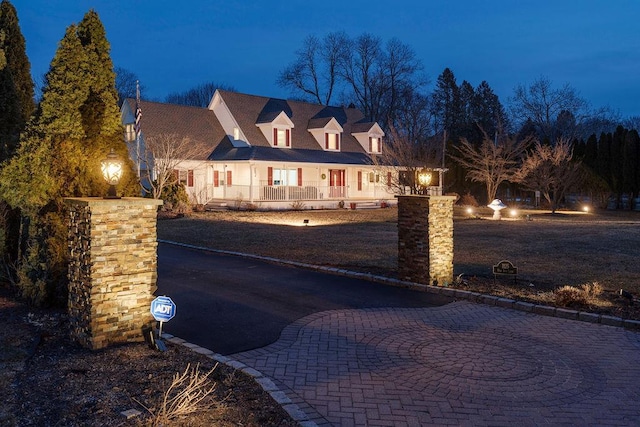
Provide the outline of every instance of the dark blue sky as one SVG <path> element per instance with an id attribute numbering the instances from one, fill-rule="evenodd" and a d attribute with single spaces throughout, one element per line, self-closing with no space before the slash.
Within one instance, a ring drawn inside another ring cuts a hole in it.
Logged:
<path id="1" fill-rule="evenodd" d="M 343 30 L 353 37 L 369 31 L 385 40 L 395 37 L 413 48 L 424 65 L 424 71 L 432 85 L 445 67 L 451 68 L 460 84 L 465 79 L 475 86 L 485 79 L 506 105 L 516 85 L 530 83 L 542 76 L 549 77 L 557 88 L 567 82 L 595 107 L 608 106 L 626 116 L 640 116 L 640 0 L 456 0 L 325 0 L 314 2 L 306 0 L 235 1 L 93 0 L 11 0 L 17 10 L 35 80 L 40 82 L 68 25 L 79 22 L 89 9 L 95 8 L 106 28 L 114 64 L 135 72 L 145 87 L 147 98 L 162 100 L 169 92 L 182 91 L 204 82 L 214 81 L 232 86 L 241 92 L 274 97 L 288 97 L 288 93 L 276 85 L 277 75 L 293 58 L 303 39 L 310 34 L 321 36 L 329 32 Z"/>

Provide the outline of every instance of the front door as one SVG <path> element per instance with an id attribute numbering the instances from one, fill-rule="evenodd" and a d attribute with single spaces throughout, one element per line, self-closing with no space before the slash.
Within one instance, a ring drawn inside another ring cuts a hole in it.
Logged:
<path id="1" fill-rule="evenodd" d="M 330 197 L 335 198 L 340 198 L 345 197 L 345 170 L 329 170 L 330 182 Z"/>

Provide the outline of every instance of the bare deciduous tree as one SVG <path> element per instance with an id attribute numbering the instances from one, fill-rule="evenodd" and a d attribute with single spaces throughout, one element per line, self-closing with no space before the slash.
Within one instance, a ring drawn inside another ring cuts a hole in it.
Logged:
<path id="1" fill-rule="evenodd" d="M 511 99 L 511 111 L 514 118 L 521 123 L 530 120 L 536 127 L 539 139 L 551 141 L 561 136 L 572 138 L 577 136 L 578 125 L 590 116 L 588 103 L 578 93 L 573 87 L 567 84 L 557 89 L 553 87 L 551 80 L 546 77 L 541 77 L 529 86 L 521 85 L 515 88 L 514 95 Z"/>
<path id="2" fill-rule="evenodd" d="M 198 144 L 194 144 L 189 138 L 181 137 L 175 134 L 166 133 L 144 138 L 144 146 L 141 148 L 139 161 L 141 165 L 141 184 L 145 192 L 156 199 L 160 199 L 163 189 L 178 182 L 179 177 L 175 176 L 174 171 L 178 169 L 183 161 L 196 160 L 208 154 L 207 150 Z"/>
<path id="3" fill-rule="evenodd" d="M 425 143 L 421 144 L 417 141 L 411 138 L 410 135 L 393 127 L 390 128 L 388 142 L 383 146 L 380 154 L 372 154 L 372 162 L 381 175 L 386 177 L 390 171 L 391 181 L 386 183 L 391 192 L 398 194 L 406 194 L 407 190 L 412 194 L 419 194 L 421 190 L 415 180 L 418 171 L 426 167 L 432 166 L 437 164 L 437 156 L 440 155 L 437 149 L 431 150 L 425 148 Z"/>
<path id="4" fill-rule="evenodd" d="M 570 142 L 566 139 L 560 139 L 552 146 L 536 142 L 534 149 L 526 156 L 520 169 L 513 179 L 532 191 L 540 191 L 551 207 L 552 212 L 556 211 L 560 202 L 569 189 L 578 185 L 582 177 L 581 162 L 573 160 L 573 151 Z"/>
<path id="5" fill-rule="evenodd" d="M 230 91 L 235 91 L 234 87 L 214 82 L 207 82 L 209 83 L 204 83 L 182 92 L 175 92 L 168 94 L 164 102 L 175 104 L 200 107 L 204 108 L 208 106 L 216 90 L 219 89 Z"/>
<path id="6" fill-rule="evenodd" d="M 321 40 L 312 35 L 306 38 L 301 49 L 296 52 L 296 60 L 282 71 L 278 79 L 278 84 L 282 87 L 302 92 L 304 96 L 309 98 L 314 102 L 329 106 L 339 78 L 338 67 L 344 60 L 348 43 L 348 38 L 344 32 L 334 32 L 327 35 Z"/>
<path id="7" fill-rule="evenodd" d="M 517 172 L 522 157 L 532 140 L 528 138 L 520 140 L 507 136 L 498 137 L 495 141 L 484 132 L 484 136 L 480 145 L 475 146 L 466 139 L 462 139 L 459 146 L 455 147 L 460 155 L 450 154 L 451 157 L 467 169 L 466 177 L 472 181 L 486 184 L 487 203 L 495 198 L 499 185 L 504 182 L 512 180 Z"/>
<path id="8" fill-rule="evenodd" d="M 116 89 L 118 96 L 118 106 L 121 106 L 125 99 L 130 98 L 136 98 L 138 77 L 136 74 L 122 67 L 115 67 L 114 71 L 116 75 L 115 81 Z M 145 87 L 141 83 L 139 86 L 141 97 L 144 97 Z"/>

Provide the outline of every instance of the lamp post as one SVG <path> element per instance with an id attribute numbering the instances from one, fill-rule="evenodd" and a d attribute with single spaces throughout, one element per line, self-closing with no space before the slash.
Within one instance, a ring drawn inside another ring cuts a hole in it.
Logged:
<path id="1" fill-rule="evenodd" d="M 112 148 L 110 152 L 107 156 L 101 163 L 101 168 L 104 179 L 110 185 L 105 199 L 119 199 L 116 192 L 116 188 L 122 176 L 123 170 L 123 163 Z"/>
<path id="2" fill-rule="evenodd" d="M 418 182 L 421 187 L 426 187 L 430 186 L 432 181 L 433 175 L 432 176 L 433 171 L 423 168 L 418 173 Z"/>
<path id="3" fill-rule="evenodd" d="M 418 179 L 418 184 L 422 193 L 425 193 L 428 187 L 431 185 L 433 177 L 433 171 L 424 168 L 419 171 L 417 175 Z"/>

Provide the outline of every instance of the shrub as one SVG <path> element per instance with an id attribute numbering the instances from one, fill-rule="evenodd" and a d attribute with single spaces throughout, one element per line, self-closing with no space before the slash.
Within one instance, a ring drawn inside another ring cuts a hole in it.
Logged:
<path id="1" fill-rule="evenodd" d="M 460 204 L 464 206 L 478 207 L 479 205 L 478 201 L 477 200 L 471 193 L 467 192 L 467 193 L 463 195 L 460 199 Z"/>
<path id="2" fill-rule="evenodd" d="M 199 365 L 192 369 L 188 364 L 184 372 L 174 374 L 172 381 L 168 388 L 165 392 L 157 408 L 153 409 L 147 407 L 139 402 L 151 415 L 150 426 L 160 426 L 173 425 L 176 420 L 186 415 L 208 410 L 217 403 L 211 396 L 216 387 L 216 382 L 212 383 L 209 378 L 212 373 L 216 369 L 217 365 L 206 373 L 202 373 L 199 369 Z"/>
<path id="3" fill-rule="evenodd" d="M 564 286 L 558 289 L 553 292 L 554 300 L 557 305 L 566 307 L 590 305 L 597 304 L 600 296 L 603 292 L 602 286 L 596 282 L 592 282 L 594 283 L 581 285 L 580 287 L 568 286 Z"/>
<path id="4" fill-rule="evenodd" d="M 292 202 L 290 206 L 291 208 L 291 210 L 298 211 L 305 209 L 305 203 L 299 200 Z"/>
<path id="5" fill-rule="evenodd" d="M 183 214 L 191 212 L 191 206 L 188 195 L 183 184 L 178 182 L 167 186 L 162 190 L 161 197 L 164 203 L 163 208 L 166 211 L 171 211 Z"/>

